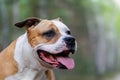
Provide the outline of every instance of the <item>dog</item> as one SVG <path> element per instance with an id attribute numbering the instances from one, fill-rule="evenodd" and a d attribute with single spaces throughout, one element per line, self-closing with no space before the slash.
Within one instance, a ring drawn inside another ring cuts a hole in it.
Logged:
<path id="1" fill-rule="evenodd" d="M 71 35 L 70 29 L 62 22 L 60 18 L 54 19 L 53 20 L 41 19 L 35 17 L 31 17 L 24 20 L 15 24 L 17 27 L 21 28 L 25 27 L 26 31 L 26 32 L 15 40 L 6 48 L 0 53 L 0 80 L 55 80 L 55 78 L 52 70 L 53 68 L 58 69 L 73 69 L 75 65 L 73 59 L 68 56 L 72 53 L 73 55 L 76 51 L 77 45 L 75 38 Z"/>

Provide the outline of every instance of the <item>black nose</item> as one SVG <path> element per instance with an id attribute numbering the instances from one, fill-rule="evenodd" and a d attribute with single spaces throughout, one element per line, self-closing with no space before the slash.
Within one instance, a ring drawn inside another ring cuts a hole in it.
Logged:
<path id="1" fill-rule="evenodd" d="M 73 37 L 65 37 L 64 40 L 67 45 L 68 48 L 70 49 L 74 49 L 75 47 L 75 38 Z"/>

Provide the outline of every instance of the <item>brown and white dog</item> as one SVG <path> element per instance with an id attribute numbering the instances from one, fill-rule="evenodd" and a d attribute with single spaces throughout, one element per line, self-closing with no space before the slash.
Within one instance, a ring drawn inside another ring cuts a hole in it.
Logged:
<path id="1" fill-rule="evenodd" d="M 70 53 L 74 53 L 76 50 L 76 42 L 74 37 L 73 36 L 72 37 L 69 29 L 65 24 L 64 25 L 58 17 L 58 19 L 50 20 L 43 20 L 33 17 L 17 23 L 14 25 L 20 28 L 25 27 L 26 27 L 26 33 L 25 33 L 17 39 L 14 41 L 5 49 L 0 53 L 0 80 L 54 80 L 54 75 L 51 69 L 55 68 L 62 69 L 73 69 L 74 67 L 74 60 L 71 58 L 69 56 Z"/>

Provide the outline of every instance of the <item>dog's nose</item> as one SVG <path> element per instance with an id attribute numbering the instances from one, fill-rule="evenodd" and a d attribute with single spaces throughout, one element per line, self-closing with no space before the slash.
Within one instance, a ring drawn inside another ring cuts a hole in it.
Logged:
<path id="1" fill-rule="evenodd" d="M 75 38 L 71 37 L 68 37 L 64 38 L 64 41 L 68 44 L 73 44 L 75 42 Z"/>
<path id="2" fill-rule="evenodd" d="M 75 47 L 75 38 L 73 37 L 65 37 L 64 40 L 67 45 L 68 48 L 70 49 L 74 49 Z"/>

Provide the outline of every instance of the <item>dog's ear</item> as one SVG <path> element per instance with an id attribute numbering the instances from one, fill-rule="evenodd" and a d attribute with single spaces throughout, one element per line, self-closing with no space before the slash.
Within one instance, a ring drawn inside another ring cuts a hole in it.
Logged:
<path id="1" fill-rule="evenodd" d="M 53 20 L 57 20 L 62 22 L 62 19 L 59 17 Z"/>
<path id="2" fill-rule="evenodd" d="M 33 25 L 37 25 L 41 20 L 35 17 L 30 17 L 32 18 L 28 18 L 23 21 L 19 22 L 18 22 L 14 25 L 20 28 L 25 27 L 27 27 L 28 28 L 32 26 Z"/>

